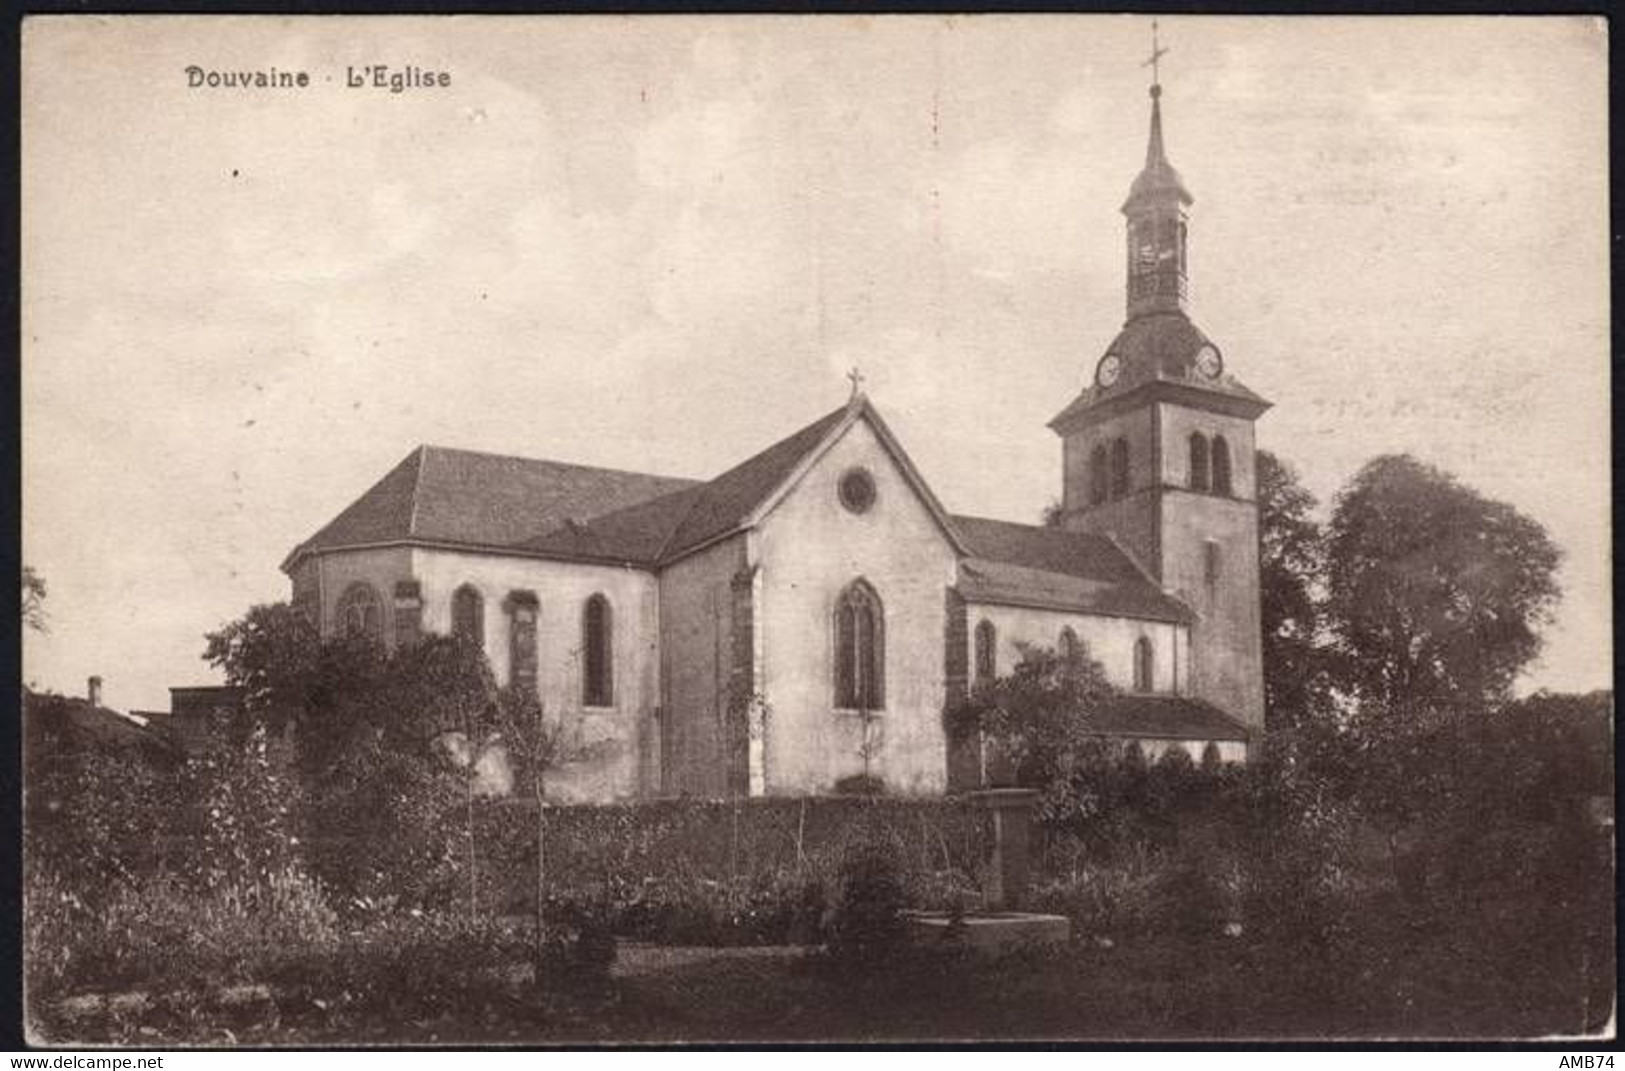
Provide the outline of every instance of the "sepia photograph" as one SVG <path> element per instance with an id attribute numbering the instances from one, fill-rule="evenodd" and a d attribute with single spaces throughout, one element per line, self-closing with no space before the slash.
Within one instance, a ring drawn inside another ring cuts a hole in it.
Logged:
<path id="1" fill-rule="evenodd" d="M 33 1047 L 219 1048 L 1139 1043 L 1612 1040 L 1616 1023 L 1607 20 L 1599 17 L 976 15 L 30 16 L 21 28 L 21 552 L 24 1033 Z"/>

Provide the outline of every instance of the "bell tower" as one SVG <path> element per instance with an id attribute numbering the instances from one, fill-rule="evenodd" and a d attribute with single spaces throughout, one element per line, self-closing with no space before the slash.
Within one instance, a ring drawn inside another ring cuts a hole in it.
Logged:
<path id="1" fill-rule="evenodd" d="M 1187 254 L 1187 209 L 1194 202 L 1180 176 L 1167 160 L 1162 129 L 1160 71 L 1160 59 L 1168 50 L 1159 46 L 1153 23 L 1153 52 L 1147 64 L 1153 67 L 1150 130 L 1144 167 L 1134 182 L 1122 210 L 1127 219 L 1127 318 L 1161 312 L 1186 312 L 1188 279 Z"/>
<path id="2" fill-rule="evenodd" d="M 1150 129 L 1144 164 L 1121 208 L 1127 227 L 1126 322 L 1098 359 L 1082 392 L 1049 424 L 1063 444 L 1063 523 L 1069 528 L 1110 536 L 1168 591 L 1185 601 L 1197 614 L 1190 635 L 1190 691 L 1257 730 L 1263 727 L 1263 698 L 1257 504 L 1255 494 L 1254 423 L 1270 406 L 1231 373 L 1221 349 L 1190 319 L 1187 233 L 1193 197 L 1168 159 L 1164 140 L 1160 77 L 1161 48 L 1153 25 Z"/>

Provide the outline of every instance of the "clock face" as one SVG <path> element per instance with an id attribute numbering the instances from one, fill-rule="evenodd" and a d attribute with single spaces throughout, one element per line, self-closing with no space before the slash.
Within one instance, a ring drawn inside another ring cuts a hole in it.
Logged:
<path id="1" fill-rule="evenodd" d="M 1097 381 L 1103 387 L 1108 387 L 1115 383 L 1121 373 L 1121 359 L 1115 354 L 1109 353 L 1101 361 L 1097 369 Z"/>
<path id="2" fill-rule="evenodd" d="M 1215 347 L 1210 344 L 1204 344 L 1195 356 L 1195 364 L 1198 371 L 1207 378 L 1216 378 L 1222 370 L 1222 361 L 1219 353 Z"/>

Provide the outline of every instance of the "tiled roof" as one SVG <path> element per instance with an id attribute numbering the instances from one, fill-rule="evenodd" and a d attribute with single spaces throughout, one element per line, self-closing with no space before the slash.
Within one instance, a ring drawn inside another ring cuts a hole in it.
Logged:
<path id="1" fill-rule="evenodd" d="M 335 519 L 294 550 L 286 564 L 309 552 L 359 545 L 417 540 L 651 566 L 726 533 L 741 524 L 834 429 L 850 409 L 844 405 L 707 482 L 428 446 L 418 448 Z"/>
<path id="2" fill-rule="evenodd" d="M 494 548 L 509 547 L 574 520 L 579 522 L 695 486 L 692 480 L 423 445 L 290 555 L 289 562 L 308 552 L 375 543 L 417 540 Z"/>
<path id="3" fill-rule="evenodd" d="M 968 600 L 1030 606 L 1187 623 L 1194 616 L 1184 603 L 1162 592 L 1112 540 L 1100 535 L 966 516 L 955 516 L 952 520 L 975 556 L 962 564 L 958 591 Z"/>
<path id="4" fill-rule="evenodd" d="M 709 482 L 698 493 L 689 511 L 675 531 L 664 555 L 668 557 L 698 546 L 736 527 L 760 505 L 830 433 L 849 411 L 844 405 Z"/>
<path id="5" fill-rule="evenodd" d="M 517 549 L 569 558 L 584 558 L 640 565 L 654 565 L 662 559 L 662 552 L 707 485 L 699 484 L 590 519 L 582 523 L 568 522 L 517 544 Z"/>
<path id="6" fill-rule="evenodd" d="M 739 527 L 751 514 L 831 432 L 848 411 L 845 406 L 817 420 L 710 481 L 697 484 L 578 523 L 566 523 L 517 544 L 524 550 L 653 566 L 680 555 Z"/>
<path id="7" fill-rule="evenodd" d="M 1243 724 L 1209 703 L 1192 697 L 1148 694 L 1123 694 L 1091 715 L 1090 728 L 1103 735 L 1169 739 L 1246 741 L 1249 733 Z"/>

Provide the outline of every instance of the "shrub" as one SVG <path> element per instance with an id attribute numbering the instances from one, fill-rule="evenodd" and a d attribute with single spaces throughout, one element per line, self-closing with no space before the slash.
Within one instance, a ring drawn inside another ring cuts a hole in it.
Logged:
<path id="1" fill-rule="evenodd" d="M 237 741 L 230 740 L 222 724 L 203 736 L 201 750 L 189 759 L 182 770 L 181 791 L 188 805 L 189 839 L 185 875 L 202 889 L 222 888 L 251 895 L 287 886 L 289 874 L 300 870 L 299 840 L 295 834 L 294 791 L 288 772 L 276 766 L 268 751 L 269 738 L 264 724 L 255 724 Z"/>
<path id="2" fill-rule="evenodd" d="M 894 848 L 882 842 L 872 842 L 855 846 L 847 855 L 840 868 L 840 894 L 830 925 L 829 946 L 833 957 L 838 961 L 859 964 L 873 963 L 899 947 L 904 937 L 904 927 L 901 912 L 905 905 L 904 892 L 896 864 Z"/>
<path id="3" fill-rule="evenodd" d="M 843 777 L 835 782 L 834 791 L 839 795 L 874 796 L 884 795 L 886 791 L 884 780 L 866 772 Z"/>
<path id="4" fill-rule="evenodd" d="M 69 987 L 100 987 L 123 985 L 192 985 L 257 980 L 288 957 L 330 951 L 339 937 L 337 920 L 317 885 L 297 871 L 271 873 L 258 888 L 222 884 L 200 893 L 192 883 L 163 874 L 119 890 L 101 909 L 89 915 L 71 909 L 71 900 L 49 876 L 42 874 L 30 885 L 30 962 L 40 952 L 42 973 L 30 980 L 46 991 Z"/>
<path id="5" fill-rule="evenodd" d="M 153 746 L 136 746 L 105 739 L 77 724 L 76 713 L 84 702 L 61 696 L 30 693 L 25 696 L 24 737 L 25 851 L 30 873 L 42 868 L 41 876 L 62 884 L 88 909 L 139 880 L 154 867 L 157 846 L 174 823 L 181 808 L 173 753 Z"/>

